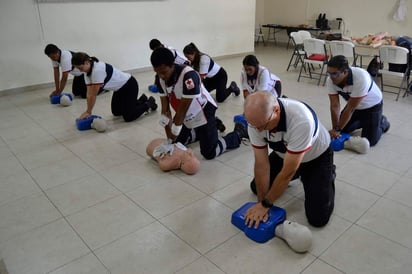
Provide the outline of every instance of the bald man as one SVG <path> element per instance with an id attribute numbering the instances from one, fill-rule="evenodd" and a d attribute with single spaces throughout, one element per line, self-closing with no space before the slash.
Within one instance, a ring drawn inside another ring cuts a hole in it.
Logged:
<path id="1" fill-rule="evenodd" d="M 291 180 L 300 177 L 304 187 L 305 195 L 305 211 L 309 223 L 316 227 L 321 227 L 327 224 L 334 207 L 334 197 L 335 191 L 334 182 L 336 175 L 333 160 L 333 151 L 330 146 L 330 136 L 328 132 L 318 119 L 316 114 L 308 105 L 295 100 L 284 98 L 277 98 L 270 93 L 263 91 L 259 91 L 249 95 L 245 100 L 244 109 L 245 116 L 249 124 L 248 133 L 253 149 L 255 161 L 254 168 L 254 178 L 251 184 L 252 191 L 257 195 L 258 203 L 246 212 L 246 222 L 249 227 L 255 225 L 256 229 L 260 222 L 268 219 L 268 210 L 283 193 Z M 270 147 L 273 151 L 269 154 Z"/>

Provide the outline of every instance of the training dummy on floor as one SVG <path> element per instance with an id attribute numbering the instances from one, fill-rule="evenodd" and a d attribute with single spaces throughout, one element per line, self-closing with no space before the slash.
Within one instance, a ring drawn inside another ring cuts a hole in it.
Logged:
<path id="1" fill-rule="evenodd" d="M 247 223 L 246 217 L 246 213 L 248 209 L 256 204 L 256 202 L 250 202 L 246 203 L 232 214 L 231 223 L 244 232 L 249 238 L 259 243 L 263 243 L 271 239 L 275 236 L 282 239 L 296 252 L 300 253 L 309 251 L 312 241 L 312 232 L 305 226 L 292 221 L 286 220 L 286 211 L 282 208 L 275 206 L 271 206 L 267 215 L 267 219 L 264 220 L 256 225 L 256 223 Z"/>
<path id="2" fill-rule="evenodd" d="M 359 136 L 350 136 L 350 134 L 346 133 L 341 133 L 338 138 L 331 140 L 331 144 L 334 151 L 339 151 L 345 149 L 350 150 L 356 152 L 360 154 L 365 154 L 369 151 L 370 145 L 370 144 L 367 138 Z"/>
<path id="3" fill-rule="evenodd" d="M 196 173 L 199 169 L 200 163 L 196 156 L 194 154 L 192 150 L 187 148 L 183 145 L 181 143 L 169 144 L 166 139 L 162 139 L 158 138 L 151 141 L 148 145 L 146 149 L 147 155 L 158 162 L 159 168 L 163 171 L 177 170 L 180 169 L 187 174 L 191 175 Z"/>

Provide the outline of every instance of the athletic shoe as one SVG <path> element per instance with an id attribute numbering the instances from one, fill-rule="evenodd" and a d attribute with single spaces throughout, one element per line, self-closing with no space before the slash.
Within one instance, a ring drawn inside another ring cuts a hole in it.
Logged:
<path id="1" fill-rule="evenodd" d="M 243 123 L 239 122 L 237 122 L 236 124 L 235 122 L 234 133 L 235 131 L 238 135 L 240 140 L 244 139 L 249 139 L 247 128 L 245 127 Z"/>
<path id="2" fill-rule="evenodd" d="M 138 104 L 142 104 L 145 103 L 148 99 L 146 95 L 144 94 L 143 93 L 137 101 L 140 103 Z"/>
<path id="3" fill-rule="evenodd" d="M 154 97 L 150 96 L 147 101 L 146 103 L 151 111 L 155 111 L 156 110 L 158 106 L 157 105 Z"/>
<path id="4" fill-rule="evenodd" d="M 390 128 L 390 124 L 386 117 L 387 116 L 382 115 L 381 124 L 382 130 L 383 128 L 383 133 L 386 133 Z"/>
<path id="5" fill-rule="evenodd" d="M 226 128 L 224 124 L 223 125 L 223 121 L 216 116 L 215 118 L 216 122 L 216 128 L 217 128 L 219 132 L 224 132 Z"/>
<path id="6" fill-rule="evenodd" d="M 236 82 L 232 81 L 229 87 L 229 88 L 231 91 L 232 92 L 236 95 L 234 96 L 239 96 L 240 94 L 240 90 L 237 85 Z"/>
<path id="7" fill-rule="evenodd" d="M 257 191 L 256 187 L 255 180 L 252 180 L 250 184 L 250 188 L 252 192 L 256 195 L 257 195 Z"/>
<path id="8" fill-rule="evenodd" d="M 365 154 L 369 151 L 370 145 L 370 144 L 367 138 L 358 136 L 351 136 L 349 139 L 344 142 L 344 148 L 350 150 L 354 151 L 360 154 Z"/>

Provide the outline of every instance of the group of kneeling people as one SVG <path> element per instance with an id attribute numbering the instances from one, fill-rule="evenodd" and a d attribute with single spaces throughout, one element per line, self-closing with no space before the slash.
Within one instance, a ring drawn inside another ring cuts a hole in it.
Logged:
<path id="1" fill-rule="evenodd" d="M 206 159 L 213 159 L 228 150 L 238 148 L 243 138 L 248 138 L 253 149 L 254 159 L 254 178 L 250 184 L 252 190 L 257 196 L 258 203 L 248 210 L 245 217 L 248 226 L 257 226 L 268 218 L 268 210 L 286 189 L 291 180 L 300 178 L 304 188 L 305 198 L 304 204 L 307 220 L 312 226 L 321 227 L 327 224 L 333 211 L 335 191 L 334 181 L 336 176 L 331 141 L 340 137 L 342 133 L 350 133 L 361 128 L 359 140 L 367 143 L 368 147 L 376 145 L 382 134 L 389 130 L 390 125 L 383 113 L 382 92 L 365 69 L 348 66 L 348 60 L 343 56 L 334 56 L 328 63 L 327 89 L 329 94 L 332 129 L 328 130 L 324 127 L 311 107 L 303 102 L 281 96 L 282 89 L 280 79 L 260 64 L 255 55 L 248 55 L 243 59 L 242 84 L 244 103 L 244 116 L 247 122 L 236 122 L 233 131 L 224 136 L 218 134 L 216 119 L 217 104 L 209 92 L 216 88 L 216 100 L 221 103 L 233 92 L 237 97 L 241 92 L 234 81 L 226 89 L 227 73 L 207 55 L 200 52 L 193 43 L 185 47 L 184 52 L 186 58 L 179 58 L 174 50 L 153 39 L 150 43 L 150 47 L 153 51 L 149 59 L 157 76 L 155 82 L 160 100 L 160 123 L 165 131 L 165 142 L 159 141 L 150 144 L 147 151 L 157 161 L 169 160 L 162 164 L 162 169 L 181 169 L 190 174 L 196 173 L 200 162 L 185 146 L 195 141 L 199 141 L 201 155 Z M 138 98 L 138 84 L 134 77 L 81 52 L 74 53 L 70 53 L 70 68 L 62 66 L 63 74 L 79 71 L 78 77 L 85 76 L 87 108 L 79 117 L 86 118 L 91 115 L 97 96 L 102 89 L 114 91 L 111 105 L 113 115 L 122 115 L 125 121 L 133 121 L 146 111 L 158 109 L 154 98 L 143 95 Z M 61 93 L 64 86 L 56 75 L 56 68 L 62 63 L 67 51 L 57 49 L 57 54 L 49 44 L 44 51 L 54 61 L 56 90 L 52 93 Z M 341 110 L 340 97 L 347 102 Z M 170 162 L 170 156 L 176 158 Z"/>

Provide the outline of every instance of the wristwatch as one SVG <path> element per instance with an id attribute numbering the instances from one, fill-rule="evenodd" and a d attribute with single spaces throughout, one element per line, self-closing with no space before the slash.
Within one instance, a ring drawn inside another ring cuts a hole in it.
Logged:
<path id="1" fill-rule="evenodd" d="M 334 129 L 335 131 L 339 131 L 340 133 L 341 129 L 339 126 L 338 127 L 337 125 Z"/>
<path id="2" fill-rule="evenodd" d="M 262 206 L 265 208 L 271 208 L 273 205 L 273 203 L 270 203 L 265 197 L 261 202 Z"/>

